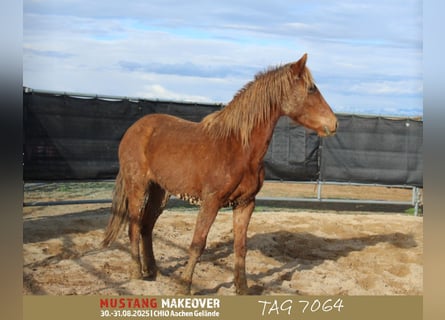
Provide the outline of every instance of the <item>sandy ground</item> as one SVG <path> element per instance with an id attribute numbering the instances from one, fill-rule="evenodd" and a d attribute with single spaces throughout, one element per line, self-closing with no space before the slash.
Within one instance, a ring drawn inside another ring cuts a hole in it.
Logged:
<path id="1" fill-rule="evenodd" d="M 254 294 L 274 295 L 279 294 L 326 295 L 419 295 L 423 293 L 423 218 L 403 214 L 300 210 L 260 210 L 253 215 L 249 229 L 247 262 L 248 283 Z M 129 267 L 130 259 L 128 238 L 125 231 L 111 247 L 103 249 L 100 245 L 109 215 L 109 205 L 71 205 L 73 206 L 24 207 L 24 236 L 23 240 L 24 272 L 23 294 L 74 295 L 176 295 L 178 288 L 178 280 L 187 260 L 187 249 L 191 240 L 197 209 L 166 210 L 155 227 L 155 253 L 161 273 L 156 281 L 134 280 L 129 278 Z M 231 211 L 221 211 L 209 235 L 207 248 L 195 270 L 192 293 L 197 294 L 234 295 L 232 217 Z"/>

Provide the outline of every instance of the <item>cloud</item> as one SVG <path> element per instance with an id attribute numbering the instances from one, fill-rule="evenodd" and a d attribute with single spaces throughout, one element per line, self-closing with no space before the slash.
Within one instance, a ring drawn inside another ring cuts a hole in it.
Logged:
<path id="1" fill-rule="evenodd" d="M 74 54 L 69 53 L 60 51 L 52 50 L 39 50 L 28 48 L 25 47 L 23 50 L 23 54 L 26 55 L 42 56 L 46 57 L 64 59 L 70 58 L 74 56 Z"/>
<path id="2" fill-rule="evenodd" d="M 422 93 L 422 81 L 410 81 L 400 80 L 398 81 L 390 81 L 368 82 L 363 82 L 355 85 L 351 87 L 351 91 L 357 93 L 369 95 L 416 95 Z"/>
<path id="3" fill-rule="evenodd" d="M 144 86 L 143 90 L 136 95 L 141 98 L 152 99 L 179 101 L 191 102 L 204 103 L 213 102 L 207 98 L 203 96 L 183 94 L 176 92 L 171 91 L 158 84 Z"/>
<path id="4" fill-rule="evenodd" d="M 190 62 L 186 62 L 173 64 L 161 63 L 147 63 L 145 64 L 137 62 L 127 61 L 119 61 L 119 65 L 125 70 L 132 72 L 137 71 L 142 72 L 155 73 L 167 75 L 177 75 L 189 77 L 189 76 L 207 78 L 225 78 L 231 76 L 250 75 L 256 71 L 251 67 L 246 66 L 208 65 L 200 65 Z"/>
<path id="5" fill-rule="evenodd" d="M 397 107 L 418 110 L 422 105 L 422 17 L 420 0 L 362 1 L 343 0 L 339 1 L 322 0 L 303 2 L 283 0 L 251 2 L 246 0 L 210 1 L 136 0 L 126 3 L 117 0 L 97 1 L 67 0 L 24 0 L 24 40 L 23 77 L 25 85 L 33 88 L 70 91 L 76 90 L 87 93 L 132 96 L 141 94 L 176 99 L 195 97 L 201 101 L 228 102 L 238 90 L 258 72 L 272 66 L 297 60 L 305 52 L 309 53 L 309 65 L 317 82 L 332 105 L 345 110 L 368 109 L 374 102 L 380 110 L 397 112 Z"/>

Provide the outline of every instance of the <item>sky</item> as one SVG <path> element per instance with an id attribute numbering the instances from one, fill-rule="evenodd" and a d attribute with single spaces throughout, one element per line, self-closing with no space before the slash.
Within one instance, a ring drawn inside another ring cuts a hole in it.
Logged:
<path id="1" fill-rule="evenodd" d="M 222 1 L 186 0 L 136 0 L 128 1 L 106 0 L 23 0 L 23 85 L 32 89 L 165 100 L 213 103 L 228 103 L 239 90 L 259 72 L 275 66 L 298 60 L 304 53 L 309 53 L 307 63 L 321 92 L 336 113 L 406 116 L 423 116 L 422 41 L 422 0 L 336 0 L 273 0 L 228 0 Z"/>

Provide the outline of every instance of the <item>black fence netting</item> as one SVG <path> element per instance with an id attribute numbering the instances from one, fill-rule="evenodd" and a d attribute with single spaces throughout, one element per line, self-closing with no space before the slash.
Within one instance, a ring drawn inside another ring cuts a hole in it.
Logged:
<path id="1" fill-rule="evenodd" d="M 275 180 L 300 181 L 310 181 L 317 180 L 319 171 L 319 153 L 320 139 L 315 132 L 311 132 L 301 126 L 294 123 L 288 117 L 282 117 L 278 122 L 275 128 L 273 136 L 266 155 L 264 161 L 266 173 L 266 179 Z"/>
<path id="2" fill-rule="evenodd" d="M 168 102 L 164 101 L 92 98 L 24 90 L 24 131 L 24 180 L 76 180 L 111 179 L 116 176 L 118 169 L 117 151 L 120 140 L 127 128 L 143 115 L 155 113 L 166 113 L 194 121 L 199 121 L 206 115 L 222 108 L 223 105 Z M 294 123 L 286 117 L 280 119 L 275 129 L 265 160 L 266 178 L 272 180 L 309 181 L 319 179 L 333 181 L 337 181 L 421 186 L 423 169 L 422 154 L 422 134 L 423 122 L 410 119 L 393 120 L 382 118 L 367 118 L 348 115 L 339 115 L 340 126 L 336 136 L 325 139 L 321 139 L 314 133 Z"/>
<path id="3" fill-rule="evenodd" d="M 340 115 L 339 120 L 339 127 L 337 135 L 323 141 L 321 161 L 321 179 L 330 181 L 398 185 L 404 185 L 423 186 L 423 165 L 422 149 L 423 141 L 423 122 L 410 119 L 391 119 L 379 117 L 364 117 L 353 115 Z"/>

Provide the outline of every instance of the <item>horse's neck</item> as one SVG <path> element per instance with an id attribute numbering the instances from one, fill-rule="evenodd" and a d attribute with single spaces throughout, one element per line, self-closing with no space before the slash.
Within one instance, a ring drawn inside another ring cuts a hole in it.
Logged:
<path id="1" fill-rule="evenodd" d="M 269 145 L 273 134 L 274 129 L 279 119 L 282 115 L 277 111 L 270 115 L 270 118 L 264 123 L 254 127 L 251 133 L 249 148 L 248 148 L 251 154 L 251 158 L 261 162 L 266 154 Z"/>

